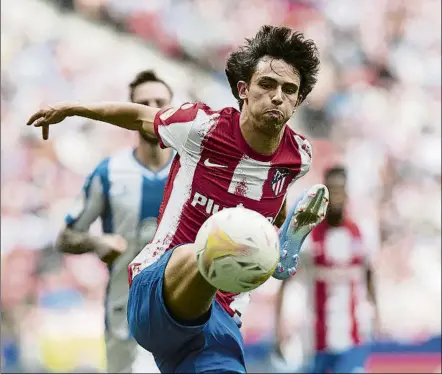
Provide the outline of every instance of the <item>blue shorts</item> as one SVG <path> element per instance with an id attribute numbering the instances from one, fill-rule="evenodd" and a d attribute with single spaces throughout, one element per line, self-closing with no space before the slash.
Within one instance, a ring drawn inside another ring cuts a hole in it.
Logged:
<path id="1" fill-rule="evenodd" d="M 311 365 L 306 371 L 309 373 L 363 373 L 364 371 L 365 364 L 370 352 L 369 347 L 365 345 L 361 345 L 339 353 L 325 352 L 320 351 L 316 353 L 312 360 Z"/>
<path id="2" fill-rule="evenodd" d="M 162 373 L 196 373 L 217 372 L 246 373 L 244 356 L 243 341 L 238 325 L 230 315 L 214 299 L 208 321 L 202 325 L 190 326 L 182 325 L 173 319 L 166 308 L 163 298 L 163 283 L 165 268 L 174 250 L 180 247 L 176 247 L 163 255 L 158 261 L 144 269 L 134 277 L 129 292 L 127 317 L 131 334 L 142 347 L 153 353 L 157 364 Z"/>

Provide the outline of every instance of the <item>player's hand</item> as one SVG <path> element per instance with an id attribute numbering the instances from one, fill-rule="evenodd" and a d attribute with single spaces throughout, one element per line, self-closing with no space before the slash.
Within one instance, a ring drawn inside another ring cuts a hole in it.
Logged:
<path id="1" fill-rule="evenodd" d="M 101 260 L 107 264 L 111 264 L 123 253 L 127 250 L 128 244 L 126 240 L 120 235 L 114 234 L 105 234 L 100 238 L 102 243 L 106 245 L 107 249 L 105 253 L 99 255 Z"/>
<path id="2" fill-rule="evenodd" d="M 27 126 L 42 127 L 42 139 L 47 140 L 49 136 L 49 126 L 60 122 L 70 115 L 70 110 L 72 106 L 65 103 L 60 103 L 62 104 L 49 105 L 35 113 L 31 116 L 27 122 Z"/>

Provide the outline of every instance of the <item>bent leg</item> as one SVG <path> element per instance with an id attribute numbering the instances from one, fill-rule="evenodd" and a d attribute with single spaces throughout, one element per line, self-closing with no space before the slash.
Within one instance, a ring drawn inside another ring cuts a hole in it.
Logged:
<path id="1" fill-rule="evenodd" d="M 143 268 L 139 263 L 132 263 L 129 268 L 130 277 L 134 274 L 130 288 L 127 309 L 127 318 L 131 335 L 141 347 L 153 353 L 156 363 L 162 372 L 176 372 L 177 365 L 193 352 L 203 349 L 205 342 L 203 331 L 208 322 L 192 325 L 179 323 L 170 313 L 163 296 L 166 267 L 173 254 L 174 249 L 162 255 L 158 260 Z"/>
<path id="2" fill-rule="evenodd" d="M 177 373 L 202 372 L 222 372 L 245 373 L 243 341 L 239 329 L 239 322 L 232 318 L 214 298 L 216 290 L 203 279 L 198 270 L 196 255 L 192 245 L 185 245 L 164 253 L 158 260 L 144 263 L 144 267 L 139 261 L 147 260 L 146 252 L 135 259 L 128 269 L 132 283 L 129 290 L 128 311 L 127 318 L 132 336 L 141 346 L 152 353 L 161 372 Z M 151 253 L 156 252 L 153 247 Z"/>
<path id="3" fill-rule="evenodd" d="M 177 320 L 185 324 L 195 322 L 204 318 L 208 313 L 214 297 L 217 290 L 203 278 L 198 269 L 196 254 L 193 244 L 188 244 L 175 248 L 175 249 L 166 267 L 164 278 L 163 297 L 170 314 Z"/>

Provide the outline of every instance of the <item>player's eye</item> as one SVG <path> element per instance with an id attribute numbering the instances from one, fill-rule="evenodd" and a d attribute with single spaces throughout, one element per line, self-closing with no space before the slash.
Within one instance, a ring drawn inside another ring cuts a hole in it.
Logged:
<path id="1" fill-rule="evenodd" d="M 297 87 L 284 87 L 284 91 L 287 95 L 291 95 L 296 94 L 297 90 L 298 90 Z"/>
<path id="2" fill-rule="evenodd" d="M 262 87 L 264 89 L 272 89 L 273 87 L 273 85 L 271 83 L 267 82 L 263 81 L 265 82 L 261 82 L 259 83 L 260 87 Z"/>

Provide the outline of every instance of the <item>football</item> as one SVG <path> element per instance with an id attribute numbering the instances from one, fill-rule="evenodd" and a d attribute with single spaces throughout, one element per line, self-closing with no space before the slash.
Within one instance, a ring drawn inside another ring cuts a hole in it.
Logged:
<path id="1" fill-rule="evenodd" d="M 266 281 L 273 273 L 279 261 L 279 237 L 273 225 L 262 215 L 254 211 L 241 207 L 226 208 L 210 217 L 199 230 L 195 241 L 199 271 L 208 282 L 219 290 L 235 293 L 246 292 L 254 289 Z"/>

